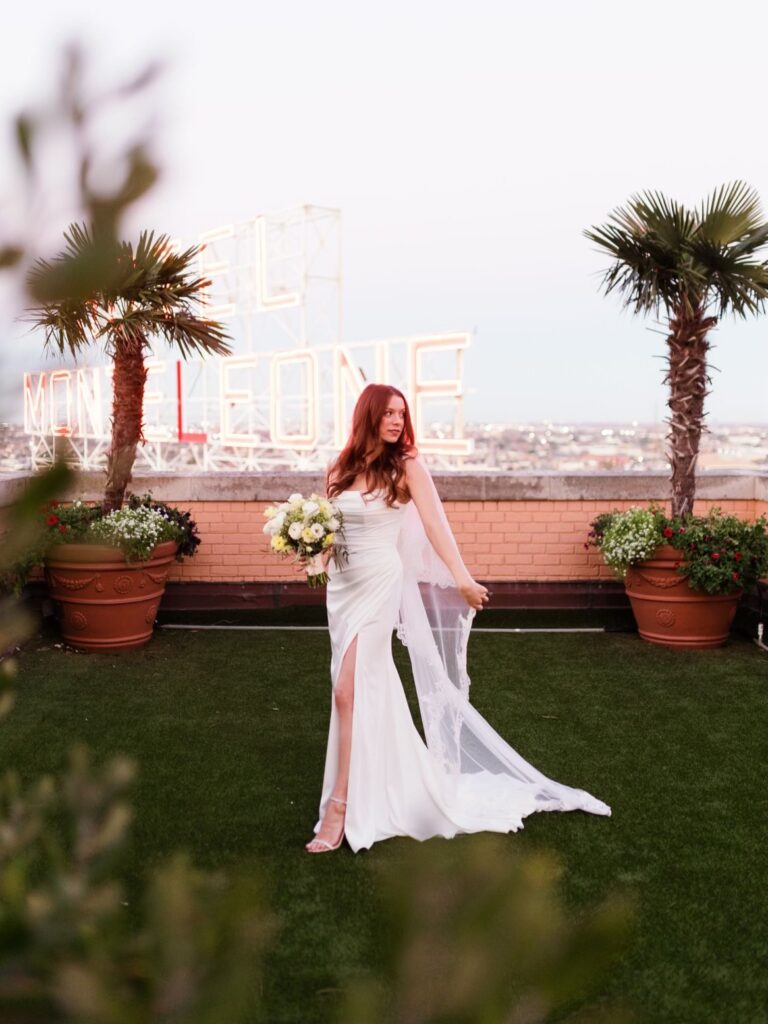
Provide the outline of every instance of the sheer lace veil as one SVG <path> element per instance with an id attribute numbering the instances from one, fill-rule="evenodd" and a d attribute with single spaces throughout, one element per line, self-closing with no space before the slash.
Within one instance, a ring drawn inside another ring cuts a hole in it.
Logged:
<path id="1" fill-rule="evenodd" d="M 491 774 L 499 784 L 535 786 L 535 802 L 540 809 L 559 810 L 583 809 L 598 814 L 610 814 L 610 808 L 584 791 L 570 788 L 546 777 L 518 754 L 490 725 L 469 702 L 470 680 L 467 671 L 467 649 L 475 611 L 466 604 L 448 568 L 430 544 L 416 504 L 412 501 L 406 505 L 397 545 L 403 565 L 403 586 L 396 633 L 408 650 L 427 746 L 457 786 L 471 790 Z M 504 786 L 478 785 L 477 796 L 503 800 Z M 451 536 L 450 526 L 433 481 L 429 478 L 438 513 Z"/>

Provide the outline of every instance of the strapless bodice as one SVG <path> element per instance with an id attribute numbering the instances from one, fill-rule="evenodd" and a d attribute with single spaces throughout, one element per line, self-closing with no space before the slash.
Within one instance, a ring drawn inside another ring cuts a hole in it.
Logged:
<path id="1" fill-rule="evenodd" d="M 388 506 L 381 491 L 365 497 L 361 491 L 353 490 L 345 490 L 333 499 L 343 515 L 342 541 L 351 555 L 365 551 L 370 553 L 386 550 L 393 550 L 397 541 L 407 504 L 397 503 L 393 506 Z"/>

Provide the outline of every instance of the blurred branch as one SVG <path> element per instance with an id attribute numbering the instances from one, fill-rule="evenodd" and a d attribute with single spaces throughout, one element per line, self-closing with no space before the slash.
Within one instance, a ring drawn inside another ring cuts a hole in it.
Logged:
<path id="1" fill-rule="evenodd" d="M 444 845 L 414 846 L 404 859 L 382 871 L 383 920 L 379 938 L 386 958 L 381 975 L 360 980 L 349 989 L 339 1024 L 544 1024 L 554 1014 L 581 1006 L 577 1020 L 623 1024 L 633 1019 L 624 1008 L 603 1006 L 599 1011 L 583 1005 L 593 995 L 627 947 L 633 916 L 632 900 L 617 894 L 593 909 L 577 914 L 567 910 L 559 886 L 562 869 L 557 859 L 546 853 L 515 854 L 506 839 L 485 835 Z"/>
<path id="2" fill-rule="evenodd" d="M 148 96 L 163 68 L 158 62 L 150 62 L 126 81 L 104 88 L 101 92 L 90 93 L 87 86 L 88 62 L 78 44 L 72 44 L 63 54 L 57 90 L 50 104 L 21 111 L 13 119 L 13 138 L 27 201 L 27 215 L 17 237 L 0 239 L 0 270 L 17 268 L 40 256 L 35 213 L 49 221 L 52 216 L 44 202 L 52 193 L 67 207 L 67 221 L 82 219 L 91 224 L 105 241 L 119 239 L 121 223 L 128 209 L 152 188 L 159 176 L 159 167 L 151 157 L 151 136 L 125 139 L 122 152 L 109 156 L 98 143 L 97 118 L 112 109 L 111 123 L 120 123 L 119 106 L 128 100 L 136 100 L 151 109 Z M 54 161 L 49 182 L 42 171 L 52 162 L 45 160 L 45 146 L 64 137 L 65 154 Z M 61 195 L 61 163 L 72 167 L 77 194 L 69 198 Z M 88 273 L 77 285 L 77 294 L 88 294 Z M 108 189 L 96 183 L 114 181 Z"/>
<path id="3" fill-rule="evenodd" d="M 126 842 L 133 812 L 125 797 L 137 769 L 132 760 L 116 756 L 100 771 L 93 770 L 85 746 L 72 747 L 67 768 L 61 776 L 43 776 L 25 790 L 15 772 L 9 770 L 0 781 L 0 1015 L 5 1024 L 29 1024 L 63 1020 L 77 1024 L 206 1024 L 246 1024 L 260 1000 L 258 984 L 263 953 L 276 928 L 274 920 L 264 908 L 264 886 L 253 876 L 230 877 L 196 871 L 181 853 L 150 873 L 144 901 L 137 915 L 129 916 L 124 890 L 114 867 Z"/>

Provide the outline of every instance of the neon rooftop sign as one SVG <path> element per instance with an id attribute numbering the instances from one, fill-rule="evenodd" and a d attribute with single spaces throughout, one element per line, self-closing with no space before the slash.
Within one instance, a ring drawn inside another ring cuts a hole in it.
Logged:
<path id="1" fill-rule="evenodd" d="M 324 464 L 346 439 L 354 401 L 368 381 L 391 383 L 408 395 L 420 450 L 447 465 L 472 452 L 473 442 L 463 436 L 463 356 L 471 341 L 467 332 L 348 343 L 341 342 L 341 276 L 340 212 L 306 205 L 284 213 L 265 215 L 240 225 L 222 227 L 201 235 L 200 273 L 212 281 L 206 301 L 206 314 L 225 322 L 233 340 L 234 355 L 181 362 L 159 348 L 147 360 L 148 375 L 145 393 L 145 445 L 140 447 L 137 462 L 158 470 L 188 467 L 211 469 L 313 468 Z M 108 446 L 111 399 L 111 365 L 30 371 L 23 378 L 24 428 L 31 440 L 32 461 L 36 466 L 52 460 L 54 447 L 63 445 L 66 457 L 86 469 L 101 465 Z"/>

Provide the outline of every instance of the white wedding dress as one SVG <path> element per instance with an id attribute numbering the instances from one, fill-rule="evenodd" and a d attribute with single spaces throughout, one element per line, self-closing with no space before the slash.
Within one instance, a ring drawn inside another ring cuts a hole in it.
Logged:
<path id="1" fill-rule="evenodd" d="M 466 673 L 466 646 L 474 613 L 459 595 L 445 565 L 430 546 L 413 502 L 388 507 L 382 496 L 347 490 L 333 499 L 344 515 L 343 535 L 349 559 L 339 567 L 331 561 L 328 566 L 327 609 L 332 650 L 331 681 L 335 687 L 347 648 L 357 636 L 349 781 L 345 825 L 346 839 L 354 852 L 393 836 L 407 836 L 419 840 L 482 831 L 507 832 L 521 828 L 524 817 L 537 810 L 581 810 L 608 816 L 611 808 L 584 791 L 568 787 L 546 778 L 511 748 L 469 702 L 469 679 Z M 392 655 L 392 632 L 396 628 L 410 655 L 427 744 L 416 729 Z M 332 692 L 330 723 L 318 820 L 313 830 L 318 833 L 338 770 L 339 718 Z"/>

